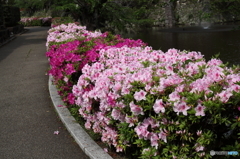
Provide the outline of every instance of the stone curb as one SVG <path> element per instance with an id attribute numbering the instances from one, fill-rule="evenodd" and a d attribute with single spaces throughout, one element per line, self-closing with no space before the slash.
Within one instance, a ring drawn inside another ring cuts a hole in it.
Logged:
<path id="1" fill-rule="evenodd" d="M 114 159 L 108 154 L 94 141 L 92 139 L 85 131 L 76 121 L 72 116 L 69 111 L 65 106 L 64 108 L 64 104 L 57 92 L 56 86 L 52 84 L 52 81 L 53 77 L 51 76 L 49 76 L 49 90 L 52 101 L 55 108 L 62 122 L 63 122 L 67 129 L 78 144 L 85 153 L 87 155 L 92 159 Z"/>

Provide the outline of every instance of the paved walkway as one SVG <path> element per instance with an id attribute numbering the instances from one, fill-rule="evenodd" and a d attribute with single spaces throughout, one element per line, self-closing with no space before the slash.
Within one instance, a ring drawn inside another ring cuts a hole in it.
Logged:
<path id="1" fill-rule="evenodd" d="M 88 159 L 88 158 L 74 141 L 67 131 L 62 123 L 57 116 L 49 96 L 48 85 L 48 78 L 45 74 L 49 66 L 47 58 L 45 56 L 46 49 L 45 45 L 47 35 L 48 27 L 31 27 L 29 31 L 19 36 L 14 40 L 0 48 L 0 158 L 3 159 Z M 60 132 L 58 135 L 54 135 L 54 131 L 58 131 Z"/>

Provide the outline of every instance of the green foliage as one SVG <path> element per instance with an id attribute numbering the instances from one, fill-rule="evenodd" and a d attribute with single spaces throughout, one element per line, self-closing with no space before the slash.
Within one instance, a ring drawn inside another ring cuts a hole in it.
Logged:
<path id="1" fill-rule="evenodd" d="M 238 0 L 213 0 L 209 1 L 210 3 L 211 9 L 213 14 L 216 15 L 222 15 L 225 19 L 226 21 L 231 20 L 236 20 L 235 18 L 239 16 L 240 12 L 240 1 Z M 232 19 L 229 19 L 230 18 Z"/>
<path id="2" fill-rule="evenodd" d="M 74 21 L 74 19 L 73 18 L 68 16 L 69 17 L 56 17 L 52 19 L 52 25 L 55 26 L 62 24 L 64 24 L 73 23 Z"/>
<path id="3" fill-rule="evenodd" d="M 25 11 L 28 16 L 32 16 L 36 12 L 42 10 L 52 10 L 52 17 L 59 16 L 65 16 L 70 15 L 76 20 L 80 20 L 81 24 L 87 26 L 88 30 L 93 30 L 98 29 L 115 31 L 118 30 L 125 30 L 128 28 L 135 26 L 148 25 L 153 23 L 153 20 L 149 18 L 150 13 L 155 7 L 155 6 L 159 0 L 152 0 L 148 1 L 144 0 L 122 0 L 118 1 L 112 0 L 78 0 L 74 1 L 68 0 L 16 0 L 15 5 L 25 9 Z"/>

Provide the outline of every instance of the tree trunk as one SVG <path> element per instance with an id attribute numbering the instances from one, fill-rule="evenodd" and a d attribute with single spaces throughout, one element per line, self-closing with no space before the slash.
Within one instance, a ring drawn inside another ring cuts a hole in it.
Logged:
<path id="1" fill-rule="evenodd" d="M 165 22 L 168 27 L 172 27 L 175 26 L 176 22 L 175 15 L 175 10 L 177 2 L 178 1 L 175 1 L 165 0 L 165 5 L 166 3 L 165 10 L 166 22 Z"/>

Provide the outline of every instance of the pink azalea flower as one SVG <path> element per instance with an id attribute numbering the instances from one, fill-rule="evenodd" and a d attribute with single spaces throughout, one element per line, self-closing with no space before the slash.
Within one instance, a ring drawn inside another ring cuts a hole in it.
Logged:
<path id="1" fill-rule="evenodd" d="M 108 149 L 106 148 L 102 149 L 106 152 L 108 152 Z"/>
<path id="2" fill-rule="evenodd" d="M 204 147 L 199 145 L 194 149 L 198 152 L 201 151 L 205 150 L 204 149 Z"/>
<path id="3" fill-rule="evenodd" d="M 138 114 L 144 115 L 143 109 L 139 106 L 134 104 L 132 101 L 129 105 L 132 113 L 135 115 L 140 115 Z"/>
<path id="4" fill-rule="evenodd" d="M 198 137 L 199 136 L 202 134 L 202 130 L 198 130 L 197 133 Z"/>
<path id="5" fill-rule="evenodd" d="M 233 92 L 227 91 L 223 91 L 217 95 L 220 99 L 220 101 L 223 101 L 221 102 L 226 103 L 233 94 L 231 93 Z"/>
<path id="6" fill-rule="evenodd" d="M 164 103 L 163 103 L 162 99 L 157 99 L 155 102 L 155 104 L 153 106 L 154 111 L 158 114 L 160 112 L 164 113 L 165 111 Z"/>
<path id="7" fill-rule="evenodd" d="M 138 92 L 135 92 L 134 96 L 135 100 L 139 101 L 142 100 L 146 100 L 146 99 L 145 95 L 148 94 L 144 91 L 142 90 Z"/>
<path id="8" fill-rule="evenodd" d="M 195 108 L 196 114 L 194 115 L 199 116 L 205 116 L 204 109 L 206 108 L 200 104 L 197 104 L 199 105 Z"/>
<path id="9" fill-rule="evenodd" d="M 134 129 L 140 139 L 142 138 L 147 139 L 149 139 L 151 137 L 151 133 L 147 130 L 147 127 L 142 125 L 137 125 L 139 126 L 135 127 L 135 129 Z"/>
<path id="10" fill-rule="evenodd" d="M 162 139 L 166 144 L 167 142 L 167 131 L 165 130 L 161 130 L 160 128 L 160 133 L 158 135 L 160 139 Z"/>
<path id="11" fill-rule="evenodd" d="M 180 100 L 180 96 L 178 92 L 175 91 L 173 92 L 169 95 L 169 101 L 174 101 L 175 102 Z"/>
<path id="12" fill-rule="evenodd" d="M 91 129 L 91 123 L 90 122 L 86 122 L 85 125 L 86 130 L 87 129 Z"/>
<path id="13" fill-rule="evenodd" d="M 183 101 L 181 102 L 176 103 L 174 107 L 173 108 L 174 112 L 178 113 L 177 114 L 178 116 L 180 112 L 184 113 L 182 114 L 186 116 L 187 114 L 187 110 L 191 108 L 192 107 L 187 106 L 186 102 Z"/>
<path id="14" fill-rule="evenodd" d="M 60 132 L 58 130 L 53 132 L 55 133 L 53 134 L 58 135 Z"/>
<path id="15" fill-rule="evenodd" d="M 240 92 L 240 85 L 237 85 L 235 84 L 231 86 L 231 89 L 236 92 Z"/>
<path id="16" fill-rule="evenodd" d="M 135 126 L 133 125 L 138 122 L 138 118 L 136 117 L 128 117 L 126 114 L 125 118 L 125 122 L 128 123 L 129 123 L 129 127 Z"/>
<path id="17" fill-rule="evenodd" d="M 157 150 L 158 146 L 158 142 L 159 138 L 157 134 L 153 133 L 151 133 L 150 142 L 151 140 L 151 146 L 156 148 Z"/>
<path id="18" fill-rule="evenodd" d="M 124 116 L 121 112 L 121 111 L 117 109 L 113 109 L 111 115 L 113 118 L 113 119 L 117 120 L 124 121 Z"/>
<path id="19" fill-rule="evenodd" d="M 201 157 L 205 156 L 205 152 L 201 152 L 203 153 L 200 153 L 200 157 Z"/>
<path id="20" fill-rule="evenodd" d="M 113 87 L 114 92 L 115 91 L 119 91 L 122 87 L 122 84 L 119 82 L 117 82 Z"/>

